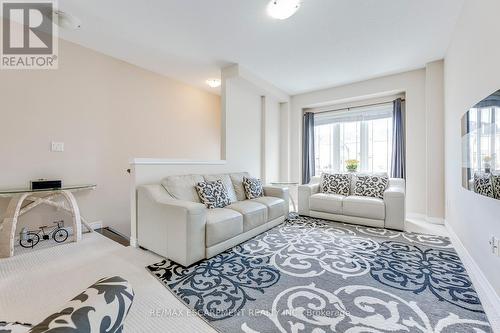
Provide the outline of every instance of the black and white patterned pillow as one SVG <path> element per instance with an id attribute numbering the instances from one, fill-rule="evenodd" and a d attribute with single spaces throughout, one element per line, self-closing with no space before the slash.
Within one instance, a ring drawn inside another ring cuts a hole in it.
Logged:
<path id="1" fill-rule="evenodd" d="M 474 192 L 484 196 L 492 197 L 493 198 L 494 197 L 493 186 L 492 177 L 490 173 L 475 173 L 474 176 Z"/>
<path id="2" fill-rule="evenodd" d="M 388 177 L 384 176 L 368 175 L 358 175 L 355 184 L 354 195 L 359 196 L 371 197 L 383 199 L 383 195 L 388 185 Z"/>
<path id="3" fill-rule="evenodd" d="M 347 196 L 350 194 L 351 178 L 351 174 L 330 174 L 324 173 L 321 178 L 321 192 L 324 193 L 337 194 Z"/>
<path id="4" fill-rule="evenodd" d="M 247 199 L 253 199 L 264 196 L 263 189 L 263 188 L 261 180 L 256 178 L 250 178 L 244 177 L 243 180 L 243 184 L 245 192 Z"/>
<path id="5" fill-rule="evenodd" d="M 29 329 L 33 326 L 30 324 L 22 323 L 18 322 L 14 322 L 10 323 L 11 322 L 0 321 L 0 333 L 25 333 L 29 331 Z"/>
<path id="6" fill-rule="evenodd" d="M 133 302 L 134 296 L 134 292 L 130 284 L 125 280 L 118 276 L 102 278 L 83 292 L 64 305 L 59 312 L 54 313 L 32 328 L 29 332 L 34 333 L 61 332 L 104 332 L 121 333 L 123 330 L 123 325 Z"/>
<path id="7" fill-rule="evenodd" d="M 199 182 L 196 187 L 197 192 L 200 198 L 201 202 L 205 204 L 207 208 L 211 209 L 218 208 L 222 208 L 232 203 L 231 202 L 228 193 L 221 179 L 216 181 L 208 182 Z"/>
<path id="8" fill-rule="evenodd" d="M 500 174 L 492 174 L 493 191 L 496 199 L 500 199 Z"/>

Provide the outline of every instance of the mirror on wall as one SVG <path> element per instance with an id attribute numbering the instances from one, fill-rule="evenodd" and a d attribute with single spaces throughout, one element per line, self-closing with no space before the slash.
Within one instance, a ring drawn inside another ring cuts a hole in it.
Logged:
<path id="1" fill-rule="evenodd" d="M 479 102 L 466 112 L 462 119 L 462 183 L 465 188 L 478 194 L 500 200 L 500 90 L 499 90 Z"/>

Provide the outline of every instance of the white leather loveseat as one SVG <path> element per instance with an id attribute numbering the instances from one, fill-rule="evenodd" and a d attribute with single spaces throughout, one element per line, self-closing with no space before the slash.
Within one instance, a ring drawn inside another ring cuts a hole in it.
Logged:
<path id="1" fill-rule="evenodd" d="M 137 223 L 138 245 L 174 261 L 184 266 L 188 266 L 205 258 L 209 258 L 259 234 L 283 222 L 288 215 L 289 207 L 289 196 L 288 189 L 269 186 L 264 186 L 264 196 L 251 200 L 247 200 L 242 182 L 244 177 L 250 177 L 247 172 L 212 175 L 183 175 L 166 177 L 161 184 L 139 186 L 137 190 Z M 201 203 L 195 187 L 199 182 L 221 180 L 224 184 L 232 204 L 223 208 L 207 209 L 205 205 Z"/>
<path id="2" fill-rule="evenodd" d="M 313 177 L 309 184 L 299 186 L 298 192 L 299 204 L 299 214 L 312 217 L 332 220 L 336 221 L 397 230 L 404 230 L 405 222 L 405 183 L 404 179 L 394 178 L 389 178 L 389 184 L 383 195 L 383 199 L 377 198 L 351 195 L 347 196 L 325 193 L 320 193 L 320 187 L 321 177 Z M 351 194 L 354 192 L 351 185 Z"/>

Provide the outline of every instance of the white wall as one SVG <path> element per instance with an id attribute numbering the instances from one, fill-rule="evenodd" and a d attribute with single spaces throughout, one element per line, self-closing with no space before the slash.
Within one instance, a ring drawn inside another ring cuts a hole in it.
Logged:
<path id="1" fill-rule="evenodd" d="M 264 154 L 264 159 L 263 163 L 264 171 L 263 180 L 267 183 L 280 180 L 281 164 L 280 148 L 281 132 L 281 115 L 280 104 L 273 96 L 267 96 L 263 98 L 264 107 L 263 114 L 264 119 L 263 123 L 264 129 L 264 140 L 263 144 Z"/>
<path id="2" fill-rule="evenodd" d="M 281 124 L 280 129 L 280 176 L 282 181 L 286 181 L 290 180 L 290 116 L 290 102 L 284 102 L 280 104 L 280 120 Z"/>
<path id="3" fill-rule="evenodd" d="M 261 94 L 252 84 L 241 78 L 232 78 L 226 81 L 225 103 L 226 107 L 225 114 L 226 122 L 224 126 L 226 130 L 226 159 L 235 171 L 248 171 L 253 177 L 261 177 L 262 155 L 262 107 Z"/>
<path id="4" fill-rule="evenodd" d="M 427 64 L 426 69 L 426 114 L 425 118 L 426 122 L 425 132 L 426 144 L 426 154 L 428 159 L 426 184 L 427 188 L 426 195 L 426 215 L 431 221 L 442 222 L 445 212 L 444 169 L 444 84 L 444 62 L 441 60 Z"/>
<path id="5" fill-rule="evenodd" d="M 60 40 L 59 45 L 59 70 L 0 71 L 0 187 L 26 187 L 29 180 L 41 178 L 62 179 L 65 184 L 97 183 L 96 191 L 77 194 L 82 214 L 90 221 L 100 221 L 128 235 L 130 226 L 129 175 L 126 171 L 130 158 L 158 156 L 174 158 L 218 159 L 220 155 L 220 97 L 160 75 L 145 70 L 86 48 Z M 18 225 L 29 224 L 35 227 L 48 224 L 61 216 L 53 210 L 40 207 L 23 217 Z M 65 142 L 65 152 L 53 153 L 49 151 L 51 141 Z M 8 200 L 2 199 L 0 203 L 0 218 L 5 210 Z"/>
<path id="6" fill-rule="evenodd" d="M 432 163 L 434 169 L 443 168 L 439 164 L 435 165 L 433 161 L 433 156 L 428 155 L 425 136 L 427 132 L 426 125 L 426 71 L 422 69 L 360 82 L 338 87 L 293 96 L 291 100 L 292 105 L 290 122 L 291 126 L 291 178 L 297 181 L 301 181 L 301 156 L 302 116 L 304 108 L 378 97 L 382 95 L 386 95 L 404 92 L 406 96 L 406 134 L 407 164 L 407 212 L 422 216 L 428 216 L 427 205 L 427 194 L 435 190 L 426 180 L 427 176 L 428 163 Z"/>
<path id="7" fill-rule="evenodd" d="M 445 162 L 446 214 L 446 222 L 458 236 L 467 250 L 496 291 L 498 300 L 500 293 L 500 257 L 492 255 L 488 242 L 491 236 L 495 235 L 500 238 L 500 201 L 477 195 L 462 188 L 461 181 L 461 132 L 460 119 L 469 108 L 477 102 L 500 88 L 500 25 L 498 21 L 500 10 L 500 0 L 466 0 L 464 7 L 451 43 L 446 55 L 445 62 Z"/>
<path id="8" fill-rule="evenodd" d="M 132 163 L 133 179 L 131 186 L 131 201 L 135 202 L 135 190 L 138 185 L 159 183 L 163 177 L 170 175 L 195 173 L 199 174 L 248 171 L 253 177 L 264 177 L 266 182 L 281 179 L 280 164 L 282 132 L 282 113 L 287 113 L 287 108 L 282 105 L 288 103 L 288 96 L 268 83 L 254 76 L 237 65 L 222 70 L 221 131 L 222 135 L 221 150 L 221 155 L 224 160 L 207 161 L 202 158 L 193 158 L 199 161 L 183 161 L 159 160 L 153 159 L 160 156 L 148 156 L 153 158 L 145 161 L 136 161 Z M 134 205 L 131 205 L 131 238 L 134 243 L 135 236 L 136 225 Z"/>

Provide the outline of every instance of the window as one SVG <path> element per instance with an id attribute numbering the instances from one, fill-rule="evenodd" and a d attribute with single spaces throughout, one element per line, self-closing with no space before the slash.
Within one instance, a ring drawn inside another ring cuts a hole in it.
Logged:
<path id="1" fill-rule="evenodd" d="M 346 172 L 346 160 L 359 160 L 358 172 L 389 172 L 392 152 L 392 115 L 393 107 L 392 103 L 388 103 L 374 106 L 355 108 L 337 111 L 317 113 L 315 117 L 315 174 L 319 175 L 323 172 Z"/>
<path id="2" fill-rule="evenodd" d="M 500 170 L 500 157 L 496 152 L 500 146 L 500 124 L 497 120 L 500 115 L 500 107 L 486 107 L 484 108 L 471 108 L 468 114 L 468 118 L 470 136 L 469 143 L 469 156 L 471 168 L 473 172 L 492 171 L 496 171 Z"/>

